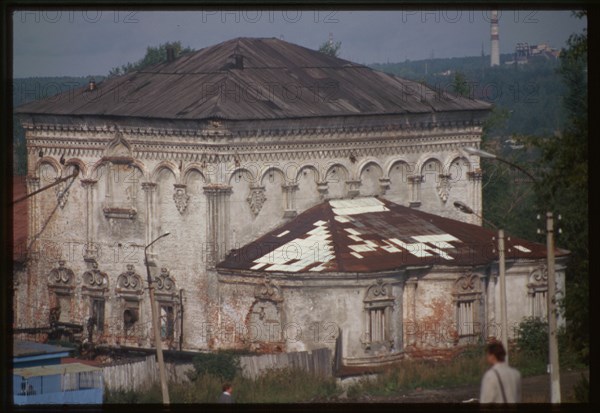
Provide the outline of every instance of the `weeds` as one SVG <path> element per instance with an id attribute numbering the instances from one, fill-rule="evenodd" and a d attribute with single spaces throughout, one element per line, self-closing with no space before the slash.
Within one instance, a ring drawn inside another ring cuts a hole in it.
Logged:
<path id="1" fill-rule="evenodd" d="M 235 403 L 293 403 L 319 400 L 323 401 L 339 395 L 341 391 L 334 378 L 317 377 L 305 371 L 296 369 L 279 369 L 268 371 L 257 379 L 250 379 L 237 375 L 232 382 Z M 171 403 L 216 403 L 221 392 L 223 382 L 221 377 L 206 373 L 197 375 L 194 381 L 187 383 L 169 384 L 170 399 Z M 156 384 L 145 391 L 105 391 L 104 403 L 162 403 L 160 387 Z"/>
<path id="2" fill-rule="evenodd" d="M 418 388 L 435 388 L 454 387 L 478 383 L 487 367 L 483 356 L 483 348 L 478 346 L 468 349 L 455 358 L 449 361 L 443 360 L 405 360 L 395 365 L 373 379 L 364 379 L 349 387 L 347 394 L 350 399 L 357 398 L 363 395 L 378 396 L 386 396 L 395 394 L 402 390 L 412 390 Z"/>

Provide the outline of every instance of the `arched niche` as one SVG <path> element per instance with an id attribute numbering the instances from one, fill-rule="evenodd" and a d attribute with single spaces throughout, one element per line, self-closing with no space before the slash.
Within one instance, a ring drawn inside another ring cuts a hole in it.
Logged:
<path id="1" fill-rule="evenodd" d="M 359 188 L 361 196 L 373 196 L 381 194 L 381 190 L 380 179 L 383 175 L 383 171 L 380 165 L 374 161 L 370 161 L 363 166 L 360 172 L 360 176 L 359 178 L 361 183 Z"/>

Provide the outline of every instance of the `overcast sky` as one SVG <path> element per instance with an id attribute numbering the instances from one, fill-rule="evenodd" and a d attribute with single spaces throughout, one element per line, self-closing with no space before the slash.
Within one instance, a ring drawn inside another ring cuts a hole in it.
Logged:
<path id="1" fill-rule="evenodd" d="M 394 62 L 435 58 L 474 56 L 481 54 L 482 43 L 487 56 L 490 49 L 490 33 L 489 12 L 483 11 L 325 11 L 289 11 L 201 12 L 170 12 L 80 11 L 18 11 L 14 13 L 14 77 L 106 75 L 113 67 L 138 60 L 144 56 L 146 47 L 179 40 L 186 46 L 199 49 L 236 37 L 277 37 L 315 50 L 333 33 L 334 40 L 342 42 L 340 57 L 359 63 Z M 571 17 L 571 11 L 505 11 L 500 12 L 500 53 L 512 53 L 517 42 L 535 44 L 547 42 L 551 47 L 562 48 L 571 33 L 582 31 L 587 24 L 587 20 Z"/>

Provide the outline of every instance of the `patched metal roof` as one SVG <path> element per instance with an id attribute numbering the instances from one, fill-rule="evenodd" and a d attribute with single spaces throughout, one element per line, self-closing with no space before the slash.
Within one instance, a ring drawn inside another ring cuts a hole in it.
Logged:
<path id="1" fill-rule="evenodd" d="M 14 369 L 13 374 L 26 378 L 42 376 L 58 375 L 88 372 L 102 371 L 102 368 L 95 367 L 80 363 L 68 363 L 66 364 L 62 364 L 39 366 L 30 367 Z"/>
<path id="2" fill-rule="evenodd" d="M 304 212 L 288 223 L 239 249 L 233 251 L 217 267 L 222 269 L 258 271 L 264 273 L 275 272 L 286 273 L 357 272 L 368 273 L 398 269 L 409 266 L 435 265 L 464 266 L 488 264 L 498 259 L 496 232 L 479 226 L 427 213 L 375 197 L 365 197 L 345 200 L 331 200 L 318 205 Z M 506 259 L 540 259 L 546 257 L 546 245 L 508 236 L 505 240 Z M 556 249 L 557 256 L 566 255 L 567 251 Z"/>
<path id="3" fill-rule="evenodd" d="M 16 113 L 79 116 L 87 115 L 190 120 L 213 119 L 245 120 L 360 115 L 427 113 L 491 109 L 491 104 L 482 101 L 456 96 L 428 86 L 374 70 L 368 67 L 274 38 L 237 38 L 181 56 L 173 61 L 160 64 L 98 83 L 94 92 L 84 87 L 17 107 Z M 243 68 L 235 66 L 235 55 L 243 57 Z"/>

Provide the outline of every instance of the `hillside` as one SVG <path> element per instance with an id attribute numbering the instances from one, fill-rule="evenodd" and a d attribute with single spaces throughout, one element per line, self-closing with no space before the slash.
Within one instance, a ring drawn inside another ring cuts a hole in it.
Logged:
<path id="1" fill-rule="evenodd" d="M 69 90 L 87 85 L 91 78 L 98 82 L 104 79 L 104 76 L 86 76 L 84 77 L 41 77 L 19 78 L 13 80 L 13 108 L 32 101 L 50 97 Z M 13 173 L 16 175 L 25 175 L 27 172 L 26 155 L 26 148 L 24 131 L 15 116 L 13 114 L 13 123 L 14 127 L 13 140 Z"/>
<path id="2" fill-rule="evenodd" d="M 400 63 L 372 64 L 372 68 L 413 80 L 422 81 L 440 90 L 453 91 L 452 83 L 456 73 L 461 73 L 465 76 L 470 96 L 493 103 L 497 108 L 497 112 L 507 111 L 506 124 L 493 126 L 489 131 L 490 137 L 499 136 L 507 138 L 514 134 L 519 135 L 552 135 L 564 125 L 565 115 L 562 106 L 562 97 L 566 90 L 557 71 L 559 60 L 548 60 L 542 57 L 531 60 L 529 64 L 521 65 L 503 65 L 493 68 L 489 67 L 489 56 L 433 59 Z M 513 59 L 511 54 L 501 55 L 501 62 Z"/>

